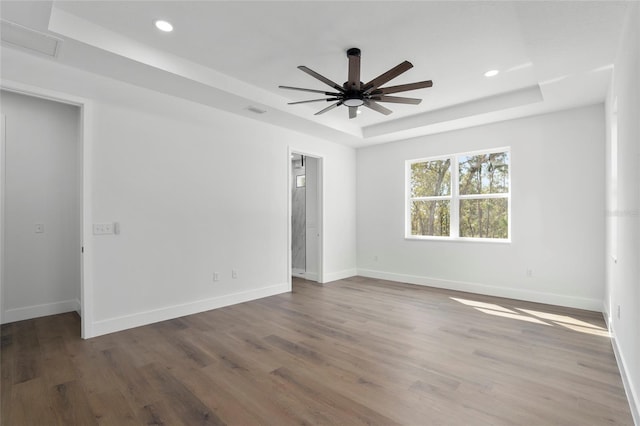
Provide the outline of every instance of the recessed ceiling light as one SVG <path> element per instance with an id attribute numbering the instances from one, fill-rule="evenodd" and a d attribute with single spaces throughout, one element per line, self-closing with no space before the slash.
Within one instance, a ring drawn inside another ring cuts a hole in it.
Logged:
<path id="1" fill-rule="evenodd" d="M 173 31 L 173 25 L 167 21 L 163 20 L 156 20 L 154 23 L 157 29 L 158 29 L 164 32 L 169 32 Z"/>
<path id="2" fill-rule="evenodd" d="M 490 70 L 484 73 L 485 78 L 486 77 L 492 77 L 497 75 L 498 73 L 499 75 L 499 70 Z"/>

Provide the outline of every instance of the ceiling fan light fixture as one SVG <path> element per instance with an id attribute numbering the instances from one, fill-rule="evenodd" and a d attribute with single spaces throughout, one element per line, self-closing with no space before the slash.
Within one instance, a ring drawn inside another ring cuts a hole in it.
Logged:
<path id="1" fill-rule="evenodd" d="M 173 31 L 173 25 L 169 22 L 165 20 L 156 20 L 154 23 L 155 27 L 159 30 L 165 32 L 169 32 Z"/>
<path id="2" fill-rule="evenodd" d="M 349 107 L 358 107 L 363 105 L 364 104 L 364 100 L 360 98 L 350 98 L 344 100 L 343 104 Z"/>

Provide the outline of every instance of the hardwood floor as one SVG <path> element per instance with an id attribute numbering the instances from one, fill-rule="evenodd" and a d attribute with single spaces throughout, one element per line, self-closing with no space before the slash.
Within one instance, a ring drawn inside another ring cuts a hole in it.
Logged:
<path id="1" fill-rule="evenodd" d="M 338 425 L 605 425 L 633 425 L 632 419 L 603 319 L 597 313 L 355 277 L 322 286 L 294 279 L 294 292 L 82 341 L 79 337 L 80 319 L 71 313 L 2 325 L 1 372 L 1 425 L 198 425 L 202 424 L 261 425 L 317 424 Z"/>

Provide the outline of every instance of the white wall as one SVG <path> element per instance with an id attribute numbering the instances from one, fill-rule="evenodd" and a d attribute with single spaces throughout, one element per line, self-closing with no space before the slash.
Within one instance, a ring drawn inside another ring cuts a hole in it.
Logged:
<path id="1" fill-rule="evenodd" d="M 324 280 L 340 278 L 355 274 L 355 153 L 353 149 L 151 91 L 58 65 L 52 62 L 3 48 L 2 78 L 92 99 L 91 131 L 93 142 L 92 166 L 93 222 L 120 222 L 120 236 L 94 236 L 93 249 L 93 334 L 97 335 L 129 327 L 287 291 L 290 273 L 288 269 L 289 242 L 288 238 L 289 150 L 316 153 L 323 158 L 325 166 L 323 240 Z M 220 272 L 220 282 L 212 283 L 213 271 Z M 238 269 L 238 279 L 231 279 L 231 269 Z M 239 176 L 236 170 L 246 170 L 246 174 Z"/>
<path id="2" fill-rule="evenodd" d="M 358 272 L 362 275 L 474 292 L 597 310 L 601 309 L 604 292 L 604 145 L 605 131 L 603 105 L 598 105 L 551 114 L 509 121 L 358 150 L 357 165 L 357 238 Z M 512 243 L 404 240 L 405 189 L 404 184 L 405 160 L 505 146 L 511 146 L 512 210 Z M 530 278 L 525 275 L 528 268 L 534 273 Z"/>
<path id="3" fill-rule="evenodd" d="M 1 97 L 2 112 L 6 115 L 5 224 L 5 244 L 3 322 L 9 322 L 70 311 L 79 309 L 80 285 L 80 249 L 81 245 L 78 161 L 79 109 L 73 106 L 3 91 Z M 35 233 L 35 224 L 43 224 L 44 233 Z"/>
<path id="4" fill-rule="evenodd" d="M 614 68 L 614 75 L 607 106 L 608 125 L 607 166 L 607 220 L 608 240 L 606 260 L 607 270 L 607 290 L 604 306 L 619 364 L 636 423 L 640 424 L 640 187 L 640 94 L 638 78 L 640 74 L 640 6 L 636 3 L 628 15 Z"/>

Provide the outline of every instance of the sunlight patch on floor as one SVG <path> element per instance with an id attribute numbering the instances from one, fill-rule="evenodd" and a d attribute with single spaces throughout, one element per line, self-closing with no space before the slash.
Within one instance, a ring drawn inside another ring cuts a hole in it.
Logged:
<path id="1" fill-rule="evenodd" d="M 559 326 L 574 331 L 604 337 L 611 337 L 607 329 L 570 316 L 528 309 L 518 308 L 510 309 L 500 305 L 472 300 L 452 297 L 450 299 L 471 307 L 480 312 L 491 315 L 549 326 Z"/>
<path id="2" fill-rule="evenodd" d="M 606 329 L 589 327 L 585 327 L 577 325 L 568 324 L 560 323 L 556 323 L 559 325 L 574 331 L 578 331 L 584 333 L 591 334 L 599 336 L 610 337 L 609 333 Z"/>
<path id="3" fill-rule="evenodd" d="M 479 311 L 487 314 L 519 320 L 529 322 L 536 323 L 549 326 L 552 325 L 533 317 L 526 316 L 516 313 L 512 314 L 512 313 L 498 311 L 494 310 L 475 307 L 475 309 Z"/>
<path id="4" fill-rule="evenodd" d="M 589 328 L 599 330 L 605 330 L 605 328 L 591 324 L 587 322 L 571 317 L 565 315 L 561 315 L 550 313 L 531 310 L 518 308 L 518 310 L 525 312 L 530 315 L 531 315 L 558 323 L 576 326 L 582 328 Z"/>
<path id="5" fill-rule="evenodd" d="M 519 313 L 515 311 L 501 306 L 500 305 L 482 302 L 471 300 L 452 297 L 450 299 L 454 300 L 460 303 L 477 308 L 482 308 L 502 312 L 510 313 L 515 314 Z"/>

